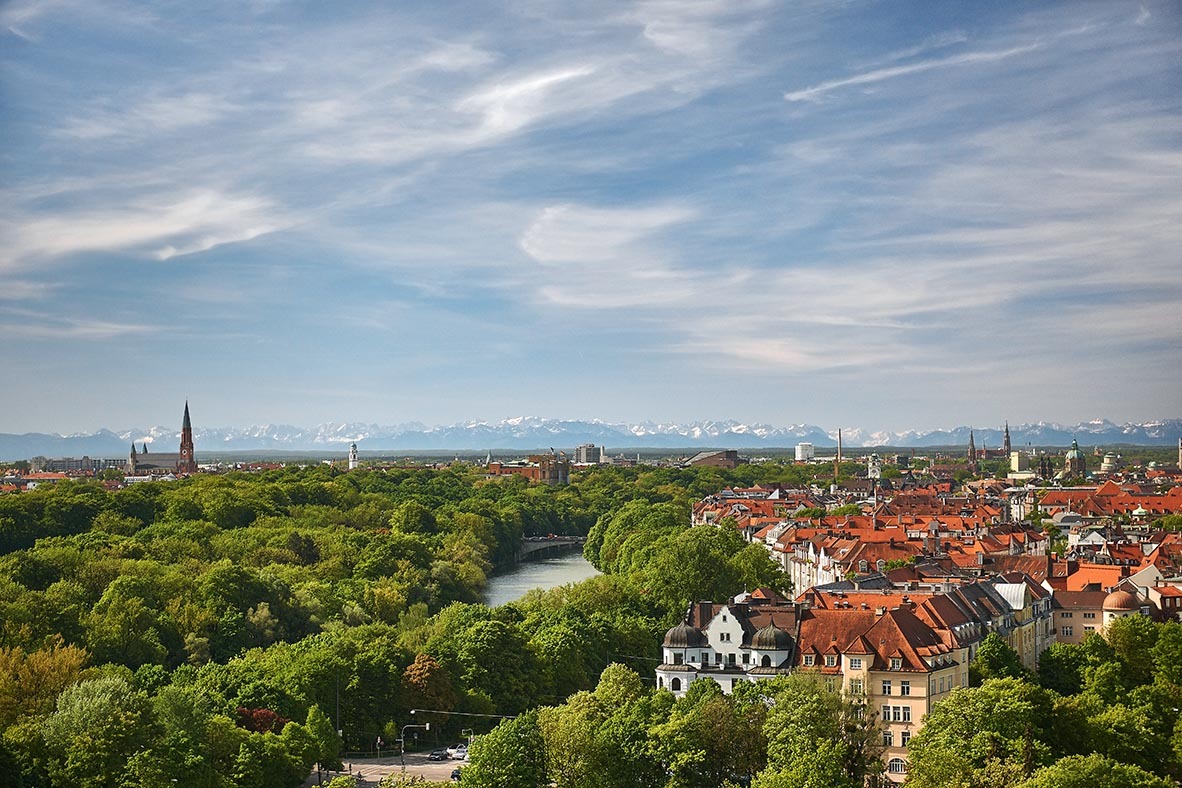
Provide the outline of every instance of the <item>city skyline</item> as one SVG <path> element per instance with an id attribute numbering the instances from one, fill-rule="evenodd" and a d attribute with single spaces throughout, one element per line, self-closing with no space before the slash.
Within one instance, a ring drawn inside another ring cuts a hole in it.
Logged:
<path id="1" fill-rule="evenodd" d="M 915 4 L 738 2 L 472 5 L 446 2 L 389 9 L 259 1 L 202 7 L 66 0 L 10 3 L 0 9 L 4 151 L 0 153 L 0 368 L 0 432 L 70 432 L 172 423 L 186 398 L 202 425 L 497 421 L 515 415 L 622 422 L 699 420 L 716 416 L 770 424 L 857 424 L 884 431 L 1023 422 L 1144 421 L 1179 415 L 1182 212 L 1182 14 L 1175 3 Z"/>

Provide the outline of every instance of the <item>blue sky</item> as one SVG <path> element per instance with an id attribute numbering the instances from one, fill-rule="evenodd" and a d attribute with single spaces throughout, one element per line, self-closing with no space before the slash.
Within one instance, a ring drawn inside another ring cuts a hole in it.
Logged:
<path id="1" fill-rule="evenodd" d="M 1182 25 L 1178 2 L 958 3 L 694 1 L 449 3 L 125 2 L 119 0 L 10 0 L 0 11 L 0 431 L 67 431 L 176 422 L 184 398 L 205 426 L 344 421 L 445 423 L 526 415 L 630 421 L 718 418 L 890 429 L 1044 420 L 1139 420 L 1182 415 Z"/>

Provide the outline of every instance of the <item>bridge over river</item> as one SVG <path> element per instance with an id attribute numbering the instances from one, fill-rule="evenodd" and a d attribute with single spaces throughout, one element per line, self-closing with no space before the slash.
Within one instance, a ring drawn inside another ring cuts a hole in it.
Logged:
<path id="1" fill-rule="evenodd" d="M 577 536 L 540 536 L 538 537 L 524 537 L 520 542 L 516 556 L 517 561 L 531 560 L 538 557 L 552 557 L 576 549 L 581 549 L 587 537 Z"/>

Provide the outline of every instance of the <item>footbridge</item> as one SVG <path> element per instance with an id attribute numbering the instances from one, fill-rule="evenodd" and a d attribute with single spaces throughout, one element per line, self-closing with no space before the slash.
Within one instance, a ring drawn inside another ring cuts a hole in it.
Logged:
<path id="1" fill-rule="evenodd" d="M 517 561 L 530 560 L 540 557 L 546 557 L 581 548 L 587 537 L 577 536 L 538 536 L 536 537 L 523 537 L 520 542 L 516 556 Z"/>

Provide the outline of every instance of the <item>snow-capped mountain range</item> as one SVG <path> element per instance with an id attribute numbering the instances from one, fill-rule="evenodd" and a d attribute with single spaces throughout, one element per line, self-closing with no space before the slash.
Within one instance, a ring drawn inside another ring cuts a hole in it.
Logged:
<path id="1" fill-rule="evenodd" d="M 747 424 L 731 420 L 693 422 L 688 424 L 643 422 L 633 424 L 520 417 L 493 422 L 474 421 L 433 427 L 414 422 L 388 426 L 359 423 L 327 423 L 309 429 L 288 425 L 260 425 L 243 428 L 194 428 L 194 440 L 198 453 L 277 451 L 341 453 L 355 440 L 362 451 L 465 450 L 469 451 L 545 449 L 551 447 L 568 449 L 590 442 L 614 450 L 642 448 L 692 449 L 709 447 L 742 449 L 787 448 L 806 441 L 823 448 L 836 446 L 837 430 L 806 424 L 783 426 Z M 0 460 L 8 461 L 33 457 L 122 457 L 133 442 L 175 453 L 180 434 L 176 428 L 154 427 L 149 429 L 103 430 L 88 434 L 0 434 Z M 1046 422 L 1010 426 L 1012 446 L 1067 446 L 1074 438 L 1086 446 L 1120 444 L 1174 446 L 1182 434 L 1182 418 L 1134 424 L 1095 420 L 1073 426 Z M 842 427 L 843 444 L 850 447 L 892 446 L 909 447 L 968 445 L 969 425 L 945 430 L 891 432 Z M 976 447 L 999 447 L 1002 442 L 1002 428 L 973 426 Z"/>

